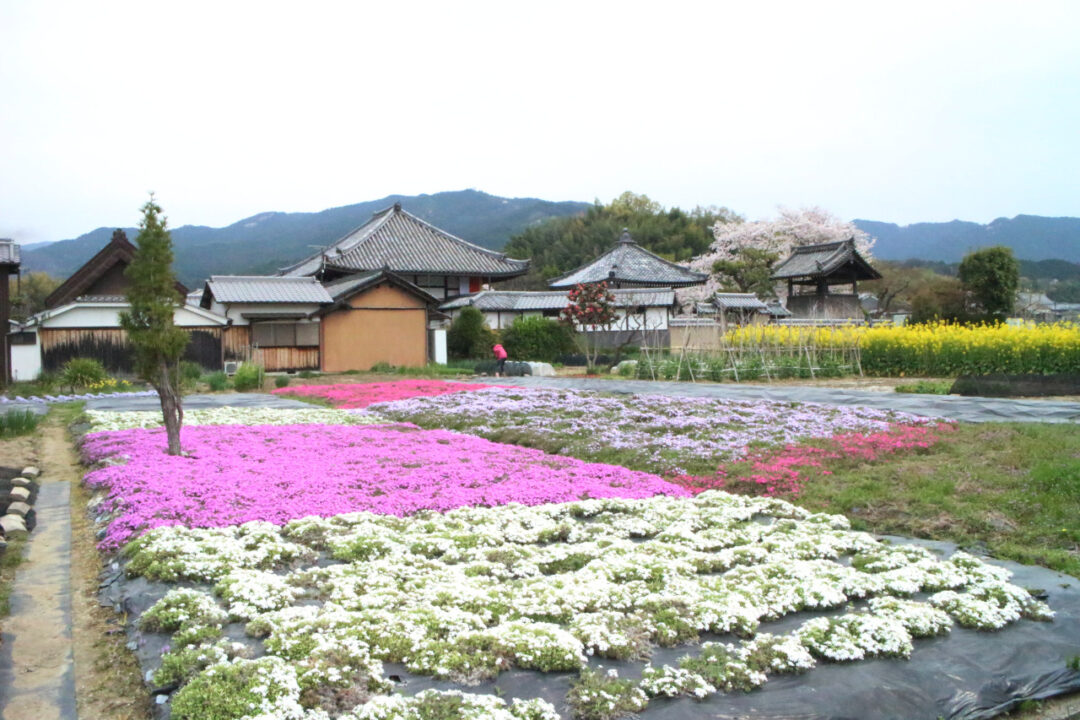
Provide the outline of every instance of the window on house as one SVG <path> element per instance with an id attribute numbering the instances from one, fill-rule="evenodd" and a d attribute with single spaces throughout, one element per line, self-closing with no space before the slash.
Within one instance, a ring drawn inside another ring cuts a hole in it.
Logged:
<path id="1" fill-rule="evenodd" d="M 252 343 L 260 347 L 283 347 L 318 346 L 318 323 L 272 322 L 260 322 L 252 325 Z"/>

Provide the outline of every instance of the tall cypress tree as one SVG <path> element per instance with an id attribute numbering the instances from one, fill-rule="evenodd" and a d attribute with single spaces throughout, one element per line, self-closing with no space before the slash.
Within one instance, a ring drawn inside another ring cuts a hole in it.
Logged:
<path id="1" fill-rule="evenodd" d="M 136 372 L 156 389 L 160 400 L 168 441 L 168 452 L 172 455 L 181 454 L 180 429 L 183 419 L 182 399 L 179 390 L 179 361 L 189 340 L 188 334 L 173 324 L 174 310 L 184 301 L 175 286 L 176 278 L 172 270 L 173 254 L 171 236 L 166 226 L 167 222 L 152 195 L 142 208 L 143 217 L 136 243 L 137 249 L 133 260 L 124 272 L 130 283 L 126 293 L 131 309 L 120 314 L 120 321 L 134 350 Z"/>

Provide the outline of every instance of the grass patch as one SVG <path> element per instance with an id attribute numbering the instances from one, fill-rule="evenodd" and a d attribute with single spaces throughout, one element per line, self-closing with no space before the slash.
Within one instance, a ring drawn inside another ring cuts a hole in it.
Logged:
<path id="1" fill-rule="evenodd" d="M 913 383 L 906 383 L 895 386 L 895 392 L 902 393 L 945 395 L 949 395 L 954 382 L 951 380 L 921 380 Z"/>
<path id="2" fill-rule="evenodd" d="M 38 415 L 29 410 L 15 410 L 0 414 L 0 438 L 9 438 L 32 433 L 36 430 L 42 419 L 43 415 Z"/>
<path id="3" fill-rule="evenodd" d="M 10 600 L 16 569 L 24 560 L 24 549 L 27 541 L 23 539 L 9 539 L 6 550 L 0 556 L 0 618 L 7 617 L 10 613 Z"/>
<path id="4" fill-rule="evenodd" d="M 937 445 L 917 454 L 901 455 L 879 464 L 829 463 L 829 475 L 819 469 L 807 469 L 807 481 L 795 502 L 809 509 L 846 514 L 857 528 L 882 533 L 952 541 L 966 547 L 985 548 L 995 556 L 1046 567 L 1080 577 L 1080 428 L 1070 424 L 989 423 L 962 425 Z"/>

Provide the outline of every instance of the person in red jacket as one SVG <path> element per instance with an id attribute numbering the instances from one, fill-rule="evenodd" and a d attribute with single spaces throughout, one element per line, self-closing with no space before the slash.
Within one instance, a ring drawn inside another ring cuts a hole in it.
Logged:
<path id="1" fill-rule="evenodd" d="M 497 362 L 495 377 L 500 377 L 505 371 L 505 365 L 508 355 L 506 351 L 501 344 L 495 344 L 492 348 L 493 354 Z"/>

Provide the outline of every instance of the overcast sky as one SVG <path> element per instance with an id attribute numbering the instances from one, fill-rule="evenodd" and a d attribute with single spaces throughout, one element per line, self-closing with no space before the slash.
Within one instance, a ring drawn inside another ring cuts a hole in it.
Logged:
<path id="1" fill-rule="evenodd" d="M 0 234 L 24 243 L 70 238 L 100 226 L 135 225 L 148 190 L 154 190 L 173 227 L 188 224 L 223 226 L 262 211 L 314 211 L 386 196 L 473 188 L 499 195 L 564 200 L 609 200 L 628 188 L 669 206 L 724 205 L 752 219 L 772 216 L 777 206 L 819 205 L 841 216 L 903 223 L 960 219 L 982 222 L 1014 214 L 1080 215 L 1080 2 L 805 2 L 432 2 L 70 2 L 0 0 Z"/>

